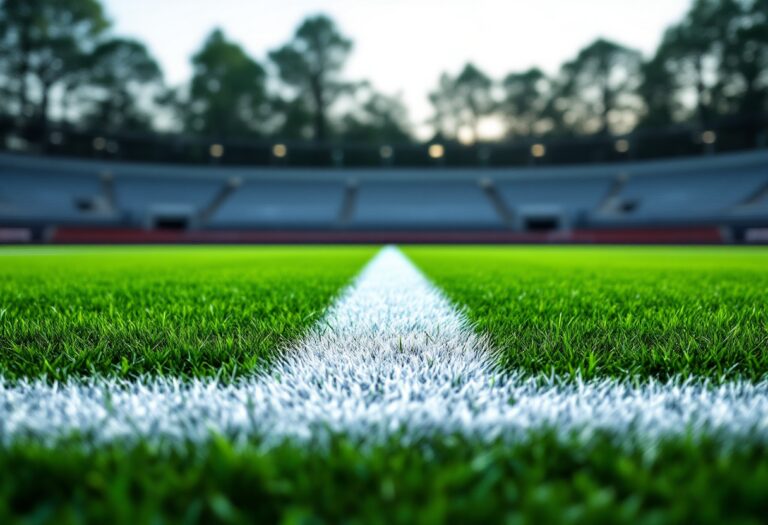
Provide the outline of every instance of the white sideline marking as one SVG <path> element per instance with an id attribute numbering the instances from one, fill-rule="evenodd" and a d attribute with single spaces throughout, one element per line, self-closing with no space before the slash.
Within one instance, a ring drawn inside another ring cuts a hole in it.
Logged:
<path id="1" fill-rule="evenodd" d="M 94 445 L 146 439 L 159 445 L 207 441 L 213 431 L 240 441 L 255 438 L 267 447 L 287 439 L 304 443 L 323 444 L 331 434 L 343 434 L 364 444 L 377 444 L 395 437 L 406 444 L 425 438 L 455 433 L 480 442 L 524 439 L 531 431 L 550 430 L 563 438 L 587 439 L 596 432 L 607 432 L 623 445 L 646 446 L 661 438 L 687 434 L 713 437 L 735 446 L 744 440 L 768 442 L 768 383 L 737 382 L 714 386 L 699 382 L 649 382 L 639 387 L 621 381 L 551 382 L 504 375 L 494 369 L 493 356 L 486 339 L 475 334 L 467 322 L 398 250 L 388 247 L 380 252 L 304 341 L 286 352 L 269 372 L 228 385 L 209 380 L 150 379 L 128 382 L 99 378 L 49 386 L 42 382 L 0 383 L 0 440 L 6 444 L 33 439 L 52 446 L 75 433 Z"/>

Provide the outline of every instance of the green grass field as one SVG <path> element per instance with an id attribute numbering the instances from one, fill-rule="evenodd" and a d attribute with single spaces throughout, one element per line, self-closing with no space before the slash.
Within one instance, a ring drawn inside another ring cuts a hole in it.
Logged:
<path id="1" fill-rule="evenodd" d="M 294 340 L 319 319 L 333 298 L 347 285 L 376 250 L 372 248 L 179 248 L 64 248 L 59 252 L 31 249 L 0 253 L 0 375 L 8 379 L 43 377 L 60 380 L 97 374 L 124 377 L 148 374 L 188 377 L 217 376 L 225 379 L 248 374 L 266 365 L 276 349 Z"/>
<path id="2" fill-rule="evenodd" d="M 317 447 L 287 443 L 265 451 L 257 441 L 233 442 L 219 435 L 205 445 L 173 448 L 145 444 L 90 446 L 77 439 L 54 446 L 30 442 L 0 442 L 0 523 L 510 523 L 762 523 L 768 515 L 768 448 L 760 439 L 729 447 L 717 438 L 681 437 L 629 449 L 606 434 L 567 444 L 547 432 L 537 432 L 512 445 L 501 441 L 481 446 L 456 434 L 405 443 L 397 438 L 369 447 L 340 435 Z M 378 249 L 371 247 L 349 248 L 151 248 L 0 249 L 0 375 L 7 384 L 42 378 L 50 382 L 88 378 L 213 377 L 231 383 L 268 367 L 276 355 L 308 330 Z M 730 248 L 652 248 L 412 247 L 402 250 L 496 346 L 502 368 L 531 375 L 644 380 L 677 376 L 718 382 L 740 378 L 756 383 L 768 376 L 768 250 Z"/>
<path id="3" fill-rule="evenodd" d="M 725 452 L 717 442 L 691 444 L 680 441 L 659 444 L 655 455 L 624 451 L 607 439 L 595 438 L 589 447 L 564 445 L 544 434 L 514 446 L 480 447 L 454 438 L 405 447 L 395 442 L 368 451 L 340 438 L 324 453 L 289 445 L 264 453 L 254 446 L 236 448 L 222 439 L 203 449 L 165 455 L 144 447 L 127 450 L 121 447 L 87 451 L 77 448 L 53 450 L 27 446 L 0 451 L 0 520 L 4 523 L 280 523 L 291 524 L 530 523 L 677 523 L 682 524 L 763 523 L 768 512 L 768 448 L 751 447 Z"/>
<path id="4" fill-rule="evenodd" d="M 675 375 L 705 377 L 714 380 L 739 377 L 760 381 L 768 374 L 768 311 L 765 300 L 768 289 L 768 250 L 743 248 L 590 247 L 536 248 L 485 247 L 481 248 L 412 248 L 405 251 L 457 304 L 463 307 L 479 330 L 491 335 L 505 368 L 524 370 L 532 374 L 579 374 L 583 377 L 645 377 L 667 378 Z"/>

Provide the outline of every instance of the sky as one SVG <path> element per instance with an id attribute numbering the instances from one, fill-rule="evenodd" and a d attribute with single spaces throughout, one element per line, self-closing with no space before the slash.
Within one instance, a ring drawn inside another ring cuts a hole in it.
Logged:
<path id="1" fill-rule="evenodd" d="M 380 91 L 390 95 L 400 95 L 410 111 L 411 121 L 419 136 L 425 137 L 430 131 L 425 123 L 431 112 L 427 96 L 443 71 L 456 72 L 469 60 L 494 78 L 501 78 L 508 73 L 538 66 L 551 74 L 597 36 L 613 39 L 640 50 L 648 57 L 658 44 L 666 27 L 680 19 L 690 5 L 689 0 L 282 0 L 106 0 L 105 4 L 116 33 L 144 40 L 163 68 L 169 85 L 181 85 L 191 76 L 190 58 L 213 28 L 220 27 L 261 62 L 266 62 L 267 52 L 287 42 L 305 16 L 321 13 L 331 16 L 355 44 L 346 72 L 349 80 L 368 79 Z M 496 132 L 489 128 L 487 136 Z"/>

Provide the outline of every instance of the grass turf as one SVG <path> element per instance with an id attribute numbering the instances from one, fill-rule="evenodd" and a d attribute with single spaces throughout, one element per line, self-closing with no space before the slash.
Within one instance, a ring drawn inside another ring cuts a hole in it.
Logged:
<path id="1" fill-rule="evenodd" d="M 765 294 L 768 289 L 768 250 L 744 248 L 578 247 L 417 247 L 405 251 L 458 305 L 463 306 L 480 331 L 490 334 L 505 368 L 540 374 L 580 375 L 584 377 L 654 377 L 664 379 L 675 375 L 705 377 L 715 380 L 739 377 L 754 380 L 765 379 L 768 369 L 768 308 Z"/>
<path id="2" fill-rule="evenodd" d="M 297 338 L 318 319 L 343 286 L 349 283 L 376 250 L 372 248 L 197 248 L 138 248 L 108 248 L 18 249 L 0 250 L 0 376 L 10 380 L 45 376 L 56 380 L 93 375 L 132 377 L 144 374 L 184 377 L 218 376 L 224 379 L 245 375 L 265 365 L 277 347 Z"/>
<path id="3" fill-rule="evenodd" d="M 694 446 L 682 440 L 658 443 L 653 452 L 620 450 L 609 440 L 596 436 L 588 446 L 568 446 L 543 433 L 519 444 L 481 447 L 450 437 L 435 443 L 420 443 L 407 447 L 392 442 L 367 451 L 344 439 L 332 440 L 326 453 L 289 445 L 265 453 L 252 446 L 237 449 L 225 440 L 214 441 L 210 446 L 167 455 L 143 446 L 128 450 L 116 446 L 88 452 L 78 448 L 53 450 L 26 446 L 0 451 L 0 469 L 10 475 L 0 477 L 0 520 L 4 523 L 280 523 L 293 524 L 586 523 L 699 523 L 762 523 L 768 513 L 768 465 L 765 446 L 745 446 L 737 451 L 724 452 L 716 442 L 705 441 Z"/>
<path id="4" fill-rule="evenodd" d="M 338 437 L 323 450 L 287 445 L 264 452 L 255 444 L 238 447 L 224 439 L 182 451 L 155 450 L 148 446 L 88 448 L 76 444 L 52 448 L 20 443 L 0 449 L 0 523 L 488 523 L 760 523 L 768 513 L 768 450 L 752 442 L 728 450 L 715 440 L 674 439 L 643 449 L 626 450 L 597 435 L 586 444 L 567 445 L 544 433 L 514 445 L 479 446 L 451 436 L 432 442 L 405 445 L 396 441 L 367 450 Z M 15 249 L 0 259 L 0 374 L 10 377 L 164 374 L 187 376 L 236 376 L 263 367 L 279 344 L 299 336 L 375 251 L 370 249 L 68 249 L 50 257 Z M 407 252 L 491 336 L 503 353 L 505 366 L 529 371 L 621 377 L 631 374 L 765 377 L 767 251 L 727 249 L 409 248 Z"/>

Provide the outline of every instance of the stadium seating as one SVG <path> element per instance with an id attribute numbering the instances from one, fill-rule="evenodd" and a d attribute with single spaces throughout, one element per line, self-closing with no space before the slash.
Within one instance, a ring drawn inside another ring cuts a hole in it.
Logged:
<path id="1" fill-rule="evenodd" d="M 555 226 L 564 226 L 576 224 L 586 215 L 598 207 L 611 186 L 612 178 L 605 176 L 593 177 L 558 179 L 530 179 L 497 181 L 496 186 L 501 197 L 513 217 L 518 228 L 526 229 L 538 221 L 546 221 Z"/>
<path id="2" fill-rule="evenodd" d="M 36 163 L 8 156 L 0 156 L 0 224 L 111 224 L 116 222 L 119 214 L 104 193 L 103 182 L 97 174 L 79 164 L 59 164 L 54 162 Z"/>
<path id="3" fill-rule="evenodd" d="M 294 180 L 286 173 L 286 180 L 280 180 L 278 172 L 274 178 L 266 179 L 253 178 L 246 181 L 212 216 L 208 225 L 215 228 L 250 227 L 264 228 L 285 227 L 325 228 L 334 226 L 338 222 L 345 184 L 339 181 L 308 180 L 304 179 Z"/>
<path id="4" fill-rule="evenodd" d="M 725 223 L 746 215 L 738 210 L 746 208 L 757 218 L 768 216 L 759 206 L 759 193 L 768 183 L 768 156 L 763 153 L 753 153 L 709 158 L 695 161 L 638 164 L 624 173 L 625 181 L 611 204 L 598 210 L 591 216 L 594 223 L 621 223 L 630 224 L 653 223 L 672 224 L 706 222 Z"/>
<path id="5" fill-rule="evenodd" d="M 627 202 L 634 203 L 632 212 L 628 214 L 634 218 L 661 220 L 671 219 L 711 218 L 728 214 L 730 209 L 740 204 L 758 189 L 764 182 L 765 174 L 758 171 L 748 171 L 741 173 L 724 174 L 720 173 L 703 173 L 692 175 L 661 174 L 631 179 L 621 194 Z"/>
<path id="6" fill-rule="evenodd" d="M 499 228 L 503 226 L 500 218 L 476 181 L 471 176 L 463 180 L 410 180 L 399 175 L 397 180 L 363 180 L 360 184 L 354 212 L 350 223 L 352 227 L 394 228 Z"/>
<path id="7" fill-rule="evenodd" d="M 267 230 L 290 229 L 296 230 L 501 231 L 558 230 L 577 228 L 618 228 L 636 225 L 768 225 L 768 151 L 692 158 L 684 160 L 516 169 L 313 169 L 193 167 L 68 160 L 0 154 L 0 226 L 98 225 L 147 229 Z"/>
<path id="8" fill-rule="evenodd" d="M 175 220 L 180 226 L 195 223 L 222 186 L 222 182 L 212 179 L 186 179 L 182 181 L 172 178 L 160 178 L 148 176 L 122 177 L 115 180 L 116 206 L 126 213 L 128 221 L 149 226 L 173 224 Z"/>

